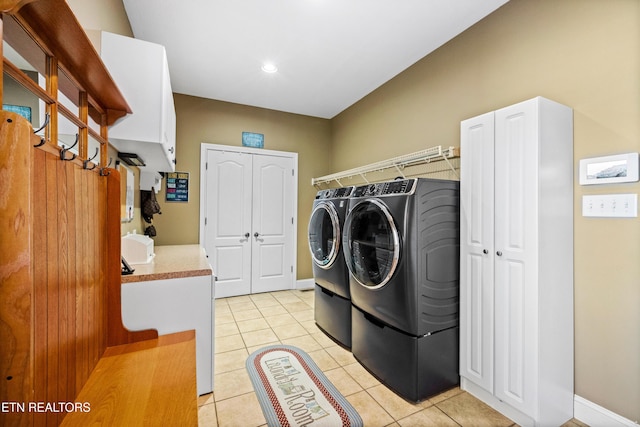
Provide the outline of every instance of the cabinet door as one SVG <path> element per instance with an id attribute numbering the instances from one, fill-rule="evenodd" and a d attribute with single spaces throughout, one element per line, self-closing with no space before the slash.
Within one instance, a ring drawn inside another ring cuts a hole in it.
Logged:
<path id="1" fill-rule="evenodd" d="M 162 139 L 163 150 L 168 162 L 171 166 L 171 171 L 175 170 L 176 158 L 175 150 L 176 138 L 176 119 L 175 108 L 170 80 L 169 70 L 166 55 L 163 55 L 163 67 L 164 69 L 162 78 L 163 84 L 163 102 Z"/>
<path id="2" fill-rule="evenodd" d="M 537 293 L 537 256 L 538 246 L 537 237 L 538 127 L 537 98 L 496 111 L 495 118 L 495 337 L 495 396 L 523 412 L 534 416 L 537 382 L 537 312 L 538 308 Z"/>
<path id="3" fill-rule="evenodd" d="M 460 374 L 488 391 L 493 393 L 493 349 L 494 273 L 493 268 L 494 240 L 494 113 L 492 112 L 461 122 L 461 129 L 461 227 L 460 322 L 461 341 Z"/>

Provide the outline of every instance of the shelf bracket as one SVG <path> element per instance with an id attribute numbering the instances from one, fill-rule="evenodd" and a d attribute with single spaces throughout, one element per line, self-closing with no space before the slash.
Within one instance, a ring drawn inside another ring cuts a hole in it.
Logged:
<path id="1" fill-rule="evenodd" d="M 394 164 L 394 166 L 397 171 L 403 179 L 407 179 L 406 178 L 403 172 L 399 166 L 397 165 L 399 164 Z"/>

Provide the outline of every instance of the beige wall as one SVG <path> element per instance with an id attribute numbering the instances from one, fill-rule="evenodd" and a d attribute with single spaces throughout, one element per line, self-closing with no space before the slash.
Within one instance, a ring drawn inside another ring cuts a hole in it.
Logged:
<path id="1" fill-rule="evenodd" d="M 106 31 L 126 36 L 133 37 L 133 34 L 122 0 L 67 0 L 67 2 L 80 23 L 85 30 L 97 30 Z"/>
<path id="2" fill-rule="evenodd" d="M 539 95 L 564 103 L 574 109 L 574 167 L 581 158 L 640 151 L 640 2 L 636 0 L 511 0 L 508 4 L 332 120 L 333 132 L 333 169 L 344 169 L 437 145 L 459 145 L 459 124 L 461 120 Z M 636 219 L 582 218 L 581 199 L 586 194 L 640 192 L 639 183 L 583 187 L 575 179 L 575 386 L 576 394 L 634 421 L 640 420 L 640 221 Z"/>
<path id="3" fill-rule="evenodd" d="M 188 203 L 165 202 L 164 187 L 158 195 L 162 210 L 162 215 L 153 216 L 158 235 L 154 240 L 156 245 L 199 243 L 199 211 L 200 151 L 202 142 L 235 146 L 241 146 L 242 131 L 261 133 L 265 138 L 264 149 L 298 153 L 298 193 L 297 278 L 312 278 L 311 263 L 307 241 L 307 224 L 316 190 L 310 184 L 312 177 L 324 174 L 329 167 L 330 157 L 330 124 L 328 120 L 280 112 L 184 95 L 174 94 L 177 118 L 177 171 L 190 173 L 190 191 Z"/>

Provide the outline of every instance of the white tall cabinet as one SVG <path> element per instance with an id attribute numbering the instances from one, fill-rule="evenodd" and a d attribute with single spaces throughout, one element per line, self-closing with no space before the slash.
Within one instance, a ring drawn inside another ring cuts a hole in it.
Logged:
<path id="1" fill-rule="evenodd" d="M 533 99 L 463 121 L 461 125 L 461 198 L 460 365 L 461 387 L 523 426 L 558 426 L 573 417 L 573 318 L 573 116 L 570 108 L 541 97 Z"/>

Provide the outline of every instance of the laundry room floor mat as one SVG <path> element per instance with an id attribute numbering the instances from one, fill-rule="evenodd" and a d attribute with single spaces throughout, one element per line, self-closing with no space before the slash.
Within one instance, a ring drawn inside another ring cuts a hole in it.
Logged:
<path id="1" fill-rule="evenodd" d="M 260 349 L 252 353 L 246 361 L 246 367 L 269 427 L 282 426 L 324 426 L 331 427 L 340 426 L 363 427 L 363 422 L 358 413 L 325 376 L 309 356 L 299 348 L 286 345 L 272 345 Z"/>

